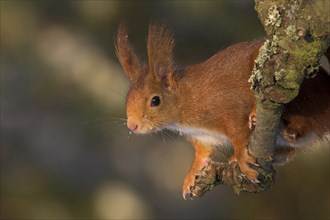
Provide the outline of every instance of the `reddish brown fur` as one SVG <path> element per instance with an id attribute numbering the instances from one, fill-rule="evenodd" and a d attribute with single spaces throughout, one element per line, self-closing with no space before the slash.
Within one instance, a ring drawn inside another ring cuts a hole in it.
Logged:
<path id="1" fill-rule="evenodd" d="M 297 141 L 312 131 L 317 135 L 321 137 L 330 130 L 330 77 L 322 67 L 315 78 L 309 79 L 304 80 L 301 86 L 300 92 L 297 98 L 295 99 L 286 106 L 285 111 L 282 118 L 283 118 L 285 126 L 285 132 L 295 133 L 296 138 L 297 139 L 293 141 Z"/>
<path id="2" fill-rule="evenodd" d="M 184 195 L 190 192 L 190 186 L 194 184 L 195 174 L 203 168 L 215 150 L 215 146 L 211 144 L 214 137 L 219 138 L 215 133 L 229 138 L 234 147 L 234 154 L 229 161 L 237 161 L 243 173 L 252 180 L 256 178 L 258 174 L 255 170 L 250 168 L 247 163 L 254 163 L 254 159 L 247 154 L 247 144 L 252 131 L 249 127 L 249 118 L 255 107 L 255 97 L 248 81 L 260 47 L 264 41 L 258 40 L 236 44 L 216 54 L 202 63 L 182 68 L 174 67 L 172 52 L 174 43 L 172 35 L 164 26 L 151 25 L 149 29 L 148 45 L 149 69 L 143 71 L 140 63 L 126 39 L 126 29 L 120 28 L 117 37 L 117 52 L 119 59 L 131 81 L 131 87 L 127 97 L 127 106 L 128 128 L 137 133 L 147 133 L 165 128 L 181 129 L 187 133 L 187 138 L 195 147 L 196 155 L 190 171 L 185 179 L 183 191 Z M 319 136 L 330 130 L 330 78 L 322 68 L 316 78 L 303 81 L 301 91 L 297 98 L 286 106 L 283 117 L 284 127 L 282 133 L 287 142 L 297 141 L 311 132 L 315 132 Z M 150 101 L 154 96 L 159 96 L 161 101 L 158 107 L 150 107 Z M 287 155 L 291 157 L 292 152 L 288 151 Z M 207 139 L 203 142 L 200 136 Z"/>
<path id="3" fill-rule="evenodd" d="M 121 24 L 118 30 L 116 42 L 116 54 L 125 72 L 130 76 L 130 80 L 134 80 L 144 72 L 143 69 L 142 65 L 140 61 L 134 51 L 132 47 L 128 41 L 128 32 L 126 26 L 123 24 Z"/>

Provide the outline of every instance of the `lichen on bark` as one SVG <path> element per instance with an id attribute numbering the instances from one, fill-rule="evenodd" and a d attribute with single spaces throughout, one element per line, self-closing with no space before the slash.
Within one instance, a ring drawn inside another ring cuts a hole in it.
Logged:
<path id="1" fill-rule="evenodd" d="M 257 102 L 257 117 L 256 128 L 251 138 L 249 149 L 250 154 L 257 158 L 268 158 L 274 151 L 274 145 L 276 136 L 281 118 L 283 106 L 291 101 L 298 95 L 300 86 L 303 80 L 318 68 L 321 56 L 330 45 L 330 18 L 328 10 L 329 4 L 325 1 L 319 0 L 297 0 L 293 1 L 285 0 L 269 1 L 255 0 L 257 12 L 260 20 L 264 27 L 267 37 L 266 41 L 261 49 L 251 76 L 250 80 L 252 87 L 256 92 Z M 263 47 L 267 47 L 266 61 Z M 264 60 L 263 64 L 259 65 L 258 60 Z"/>
<path id="2" fill-rule="evenodd" d="M 284 105 L 290 102 L 298 95 L 301 83 L 306 78 L 310 77 L 319 66 L 320 59 L 326 50 L 330 45 L 330 27 L 329 2 L 325 0 L 277 0 L 273 1 L 255 0 L 255 8 L 264 27 L 266 34 L 266 40 L 263 46 L 261 47 L 249 80 L 251 87 L 256 93 L 256 125 L 248 146 L 249 154 L 255 158 L 260 167 L 254 167 L 259 173 L 258 182 L 252 182 L 247 180 L 241 173 L 237 164 L 218 163 L 212 162 L 196 176 L 196 183 L 191 190 L 194 196 L 201 196 L 206 192 L 211 190 L 218 184 L 232 185 L 235 192 L 238 193 L 242 191 L 251 192 L 259 192 L 270 189 L 275 182 L 275 171 L 272 164 L 272 156 L 274 152 L 275 140 L 279 130 Z"/>

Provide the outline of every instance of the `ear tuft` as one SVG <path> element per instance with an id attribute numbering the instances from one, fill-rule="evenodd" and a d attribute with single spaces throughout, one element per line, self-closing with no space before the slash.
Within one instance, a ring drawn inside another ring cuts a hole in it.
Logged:
<path id="1" fill-rule="evenodd" d="M 174 42 L 173 35 L 167 28 L 166 24 L 162 23 L 153 23 L 149 25 L 148 43 L 148 47 L 147 45 L 148 50 L 149 66 L 149 72 L 159 81 L 163 83 L 169 88 L 174 79 L 174 75 L 175 67 L 173 59 L 173 52 Z"/>
<path id="2" fill-rule="evenodd" d="M 135 53 L 133 48 L 129 42 L 128 39 L 128 31 L 127 26 L 123 23 L 121 23 L 119 27 L 117 32 L 115 48 L 116 48 L 116 54 L 126 74 L 130 79 L 132 81 L 138 78 L 139 74 L 142 74 L 143 70 L 143 68 L 139 59 Z"/>

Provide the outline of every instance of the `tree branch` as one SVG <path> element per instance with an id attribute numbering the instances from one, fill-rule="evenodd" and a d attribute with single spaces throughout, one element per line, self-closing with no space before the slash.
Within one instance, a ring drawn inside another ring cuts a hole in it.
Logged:
<path id="1" fill-rule="evenodd" d="M 237 163 L 227 164 L 229 163 L 222 163 L 211 161 L 208 166 L 207 166 L 195 176 L 195 185 L 191 187 L 192 196 L 203 196 L 207 191 L 211 191 L 216 185 L 230 185 L 233 187 L 235 194 L 240 194 L 240 192 L 250 192 L 257 193 L 271 188 L 275 181 L 275 171 L 273 168 L 271 163 L 263 164 L 259 167 L 254 167 L 259 173 L 258 178 L 259 182 L 252 182 L 246 178 L 244 174 L 242 174 L 239 167 Z"/>
<path id="2" fill-rule="evenodd" d="M 221 184 L 232 185 L 236 194 L 242 191 L 253 192 L 260 192 L 268 189 L 275 183 L 275 171 L 272 164 L 272 158 L 275 148 L 275 143 L 281 122 L 281 118 L 284 105 L 290 102 L 298 95 L 301 83 L 306 78 L 311 77 L 314 72 L 319 66 L 320 59 L 330 44 L 330 27 L 329 4 L 327 0 L 275 0 L 271 1 L 255 0 L 256 11 L 258 12 L 259 18 L 264 27 L 267 37 L 265 44 L 261 47 L 249 82 L 256 93 L 257 107 L 256 113 L 257 117 L 255 129 L 251 137 L 248 148 L 251 155 L 256 158 L 261 167 L 254 167 L 259 173 L 258 178 L 259 182 L 254 182 L 248 181 L 240 171 L 236 163 L 232 164 L 212 162 L 196 176 L 195 186 L 191 190 L 194 196 L 201 196 L 206 192 L 213 189 L 216 185 Z"/>
<path id="3" fill-rule="evenodd" d="M 256 158 L 266 159 L 270 159 L 274 151 L 274 145 L 280 124 L 283 106 L 291 101 L 298 95 L 301 84 L 305 77 L 309 77 L 319 66 L 320 59 L 330 44 L 330 18 L 328 12 L 329 2 L 320 0 L 298 0 L 294 1 L 284 0 L 271 1 L 255 0 L 256 8 L 267 35 L 267 40 L 260 50 L 259 56 L 256 60 L 253 72 L 249 81 L 252 83 L 252 88 L 256 91 L 257 103 L 257 115 L 256 128 L 252 135 L 249 146 L 249 153 Z"/>

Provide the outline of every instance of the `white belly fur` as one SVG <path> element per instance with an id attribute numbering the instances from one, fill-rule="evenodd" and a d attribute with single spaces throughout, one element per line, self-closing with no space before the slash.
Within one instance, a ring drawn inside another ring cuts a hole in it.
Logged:
<path id="1" fill-rule="evenodd" d="M 178 133 L 178 134 L 183 135 L 187 137 L 191 137 L 193 139 L 197 140 L 206 145 L 218 146 L 222 146 L 227 147 L 232 146 L 230 139 L 226 136 L 220 133 L 216 132 L 209 131 L 205 129 L 188 127 L 184 126 L 176 125 L 169 125 L 171 126 L 166 126 L 166 129 L 168 129 Z"/>
<path id="2" fill-rule="evenodd" d="M 209 131 L 205 129 L 199 128 L 194 128 L 186 126 L 176 125 L 170 125 L 165 127 L 165 128 L 173 131 L 181 135 L 197 140 L 206 145 L 214 146 L 227 147 L 232 147 L 231 140 L 225 135 L 217 132 Z M 302 138 L 295 143 L 291 142 L 288 142 L 280 133 L 277 137 L 276 142 L 277 147 L 282 147 L 307 148 L 314 145 L 318 142 L 326 141 L 330 142 L 330 133 L 328 133 L 322 137 L 317 136 L 315 133 L 311 133 Z"/>

